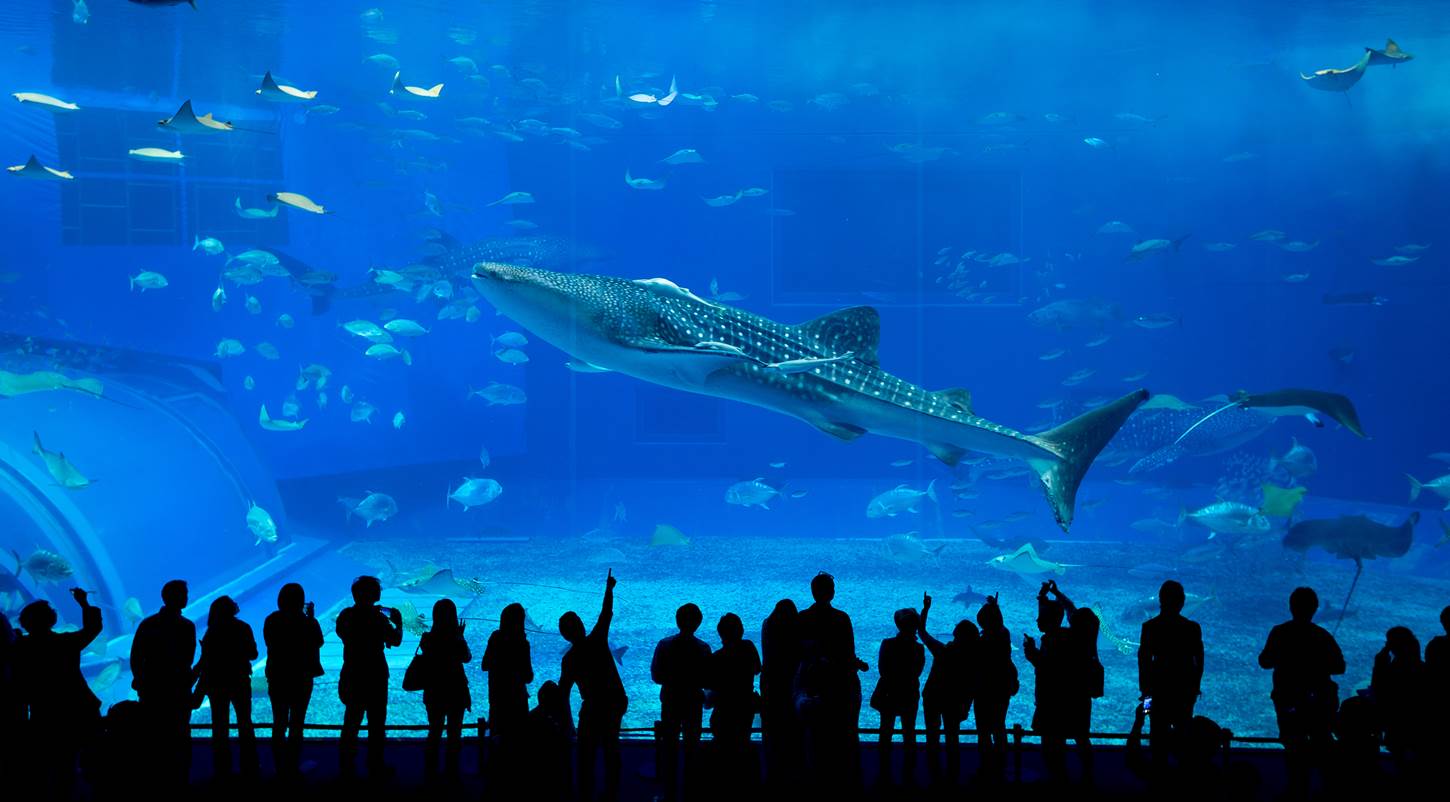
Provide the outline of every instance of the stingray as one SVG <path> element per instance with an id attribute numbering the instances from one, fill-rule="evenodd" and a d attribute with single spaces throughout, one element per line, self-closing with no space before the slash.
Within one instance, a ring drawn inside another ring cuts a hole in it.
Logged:
<path id="1" fill-rule="evenodd" d="M 1241 390 L 1233 402 L 1242 407 L 1262 410 L 1274 415 L 1301 415 L 1310 416 L 1317 412 L 1332 418 L 1361 438 L 1367 438 L 1352 401 L 1344 395 L 1310 389 L 1289 388 L 1262 393 L 1251 394 Z"/>
<path id="2" fill-rule="evenodd" d="M 1390 526 L 1376 522 L 1363 515 L 1343 516 L 1337 518 L 1306 520 L 1291 526 L 1283 541 L 1283 547 L 1303 552 L 1313 547 L 1318 547 L 1341 559 L 1353 560 L 1356 566 L 1354 577 L 1341 607 L 1341 614 L 1335 626 L 1336 631 L 1343 618 L 1343 610 L 1348 609 L 1352 595 L 1362 572 L 1364 560 L 1381 557 L 1392 558 L 1404 556 L 1410 549 L 1413 538 L 1413 530 L 1420 518 L 1420 513 L 1414 510 L 1401 526 Z"/>
<path id="3" fill-rule="evenodd" d="M 191 101 L 187 99 L 175 114 L 168 118 L 158 121 L 158 126 L 178 133 L 201 133 L 228 132 L 236 130 L 232 123 L 215 120 L 211 112 L 199 117 L 194 112 Z"/>
<path id="4" fill-rule="evenodd" d="M 25 164 L 6 167 L 11 174 L 27 178 L 46 180 L 73 180 L 74 176 L 70 172 L 49 167 L 41 164 L 33 153 Z"/>
<path id="5" fill-rule="evenodd" d="M 294 86 L 278 83 L 268 70 L 262 80 L 260 88 L 256 90 L 256 94 L 267 100 L 274 102 L 288 102 L 292 103 L 309 101 L 315 98 L 317 94 L 317 90 L 302 90 Z"/>
<path id="6" fill-rule="evenodd" d="M 1382 50 L 1365 47 L 1366 52 L 1369 56 L 1368 66 L 1379 66 L 1388 65 L 1393 67 L 1413 59 L 1413 55 L 1402 50 L 1393 39 L 1387 39 L 1385 46 Z"/>
<path id="7" fill-rule="evenodd" d="M 1366 68 L 1370 64 L 1372 51 L 1367 50 L 1359 62 L 1350 67 L 1339 69 L 1323 69 L 1315 71 L 1312 75 L 1301 74 L 1300 78 L 1312 88 L 1327 91 L 1346 92 L 1362 78 Z"/>
<path id="8" fill-rule="evenodd" d="M 1263 501 L 1260 510 L 1264 515 L 1276 517 L 1291 518 L 1307 492 L 1307 488 L 1303 487 L 1285 488 L 1269 483 L 1262 483 Z"/>

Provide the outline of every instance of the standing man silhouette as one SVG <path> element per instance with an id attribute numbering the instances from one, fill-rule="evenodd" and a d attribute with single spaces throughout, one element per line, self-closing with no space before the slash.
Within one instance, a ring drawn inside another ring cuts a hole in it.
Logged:
<path id="1" fill-rule="evenodd" d="M 1182 616 L 1187 594 L 1181 584 L 1173 580 L 1163 582 L 1159 592 L 1160 613 L 1142 624 L 1137 658 L 1141 701 L 1151 699 L 1152 754 L 1155 762 L 1161 767 L 1168 754 L 1178 751 L 1182 737 L 1186 735 L 1193 718 L 1204 669 L 1204 647 L 1199 624 Z"/>

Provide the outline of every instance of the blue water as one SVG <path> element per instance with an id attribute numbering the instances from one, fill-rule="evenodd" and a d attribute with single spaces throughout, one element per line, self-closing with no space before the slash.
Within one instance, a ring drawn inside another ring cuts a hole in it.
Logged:
<path id="1" fill-rule="evenodd" d="M 0 151 L 8 167 L 35 157 L 74 181 L 0 180 L 0 331 L 6 335 L 0 370 L 99 378 L 105 399 L 62 389 L 0 398 L 0 541 L 23 557 L 44 548 L 71 563 L 74 580 L 18 576 L 25 593 L 66 606 L 67 582 L 95 587 L 109 604 L 106 662 L 125 654 L 127 597 L 153 608 L 160 580 L 186 575 L 198 595 L 232 591 L 257 620 L 288 572 L 315 577 L 320 609 L 338 602 L 352 573 L 453 564 L 501 539 L 580 564 L 563 567 L 525 556 L 489 566 L 493 583 L 558 581 L 590 589 L 615 548 L 657 595 L 722 584 L 708 621 L 734 603 L 753 629 L 786 587 L 763 575 L 798 573 L 797 601 L 837 537 L 870 543 L 900 532 L 949 543 L 937 562 L 901 563 L 880 547 L 837 571 L 881 592 L 856 609 L 863 656 L 889 631 L 890 609 L 988 583 L 1006 588 L 1030 632 L 1032 587 L 983 566 L 997 552 L 973 537 L 1047 540 L 1085 594 L 1123 605 L 1154 591 L 1160 577 L 1121 573 L 1147 562 L 1172 568 L 1220 606 L 1206 610 L 1237 657 L 1220 660 L 1223 694 L 1265 684 L 1251 656 L 1293 586 L 1310 580 L 1338 605 L 1353 567 L 1316 552 L 1304 563 L 1271 540 L 1203 564 L 1178 561 L 1207 531 L 1130 527 L 1228 497 L 1254 504 L 1268 465 L 1296 439 L 1318 456 L 1301 518 L 1364 512 L 1398 524 L 1408 512 L 1406 472 L 1428 482 L 1448 469 L 1428 454 L 1450 449 L 1445 266 L 1450 11 L 1434 3 L 1220 3 L 1200 9 L 1141 2 L 974 4 L 302 2 L 279 0 L 158 8 L 96 0 L 81 25 L 71 0 L 38 0 L 0 8 L 0 69 L 8 91 L 45 93 L 80 105 L 74 113 L 14 102 L 0 114 Z M 956 500 L 947 486 L 963 481 L 914 443 L 868 436 L 848 445 L 771 411 L 564 367 L 566 356 L 445 277 L 460 318 L 438 319 L 448 301 L 401 291 L 317 307 L 316 295 L 372 285 L 375 269 L 400 271 L 439 255 L 438 231 L 463 243 L 526 236 L 573 255 L 547 265 L 631 278 L 661 277 L 787 324 L 863 303 L 881 312 L 881 367 L 927 388 L 967 387 L 980 416 L 1035 432 L 1140 385 L 1213 410 L 1212 395 L 1307 386 L 1351 397 L 1370 438 L 1289 416 L 1238 446 L 1130 476 L 1133 459 L 1092 469 L 1071 535 L 1058 530 L 1030 478 L 982 479 Z M 1371 562 L 1344 626 L 1354 688 L 1387 626 L 1404 623 L 1427 639 L 1449 594 L 1437 496 L 1427 490 L 1414 505 L 1425 514 L 1408 555 Z M 192 249 L 195 238 L 216 237 L 230 254 L 263 248 L 335 279 L 310 289 L 284 275 L 243 286 L 221 278 L 228 302 L 211 304 L 227 259 Z M 1314 91 L 1299 74 L 1348 66 L 1392 36 L 1414 60 L 1370 68 L 1347 93 Z M 429 334 L 397 339 L 412 361 L 372 359 L 343 322 L 416 319 Z M 935 479 L 942 503 L 893 519 L 867 519 L 867 502 L 901 482 L 922 490 Z M 1099 299 L 1119 313 L 1100 325 L 1034 326 L 1032 310 L 1062 299 Z M 644 655 L 682 597 L 637 597 L 633 650 Z M 32 450 L 32 431 L 96 483 L 82 491 L 58 488 Z M 155 126 L 187 100 L 238 130 L 180 136 Z M 498 480 L 502 496 L 468 512 L 439 503 L 467 475 Z M 725 504 L 726 487 L 759 476 L 786 494 L 767 511 Z M 337 503 L 375 491 L 397 499 L 398 515 L 365 527 Z M 698 559 L 660 558 L 645 545 L 658 522 L 691 535 Z M 329 213 L 282 207 L 275 218 L 241 219 L 233 206 L 268 209 L 276 191 L 303 193 Z M 255 94 L 264 72 L 318 96 L 305 104 L 270 104 Z M 255 501 L 277 521 L 279 542 L 256 544 L 243 517 Z M 501 362 L 490 339 L 512 329 L 528 336 L 525 365 Z M 469 393 L 494 381 L 523 389 L 528 403 L 490 406 Z M 291 395 L 306 426 L 290 433 L 262 430 L 258 407 L 279 419 Z M 587 595 L 537 598 L 543 629 L 566 607 L 593 608 Z M 555 636 L 533 635 L 540 679 L 557 671 Z M 388 93 L 394 71 L 407 85 L 445 87 L 435 100 Z M 183 151 L 180 165 L 128 159 L 141 146 Z M 299 368 L 327 367 L 326 406 L 315 383 L 298 390 Z M 1128 260 L 1134 242 L 1186 237 L 1180 245 Z M 1382 305 L 1326 305 L 1327 293 L 1381 295 Z M 641 677 L 630 716 L 647 724 L 653 700 Z M 1270 728 L 1267 718 L 1222 709 L 1240 731 Z M 495 584 L 477 614 L 491 620 L 510 592 Z M 127 280 L 145 270 L 163 274 L 167 287 L 142 291 Z M 1429 245 L 1401 266 L 1376 265 L 1409 244 Z M 629 100 L 636 93 L 664 97 L 674 79 L 679 93 L 668 106 Z M 342 389 L 377 413 L 353 423 Z M 534 203 L 491 205 L 513 191 L 531 193 Z M 241 356 L 217 358 L 222 339 L 242 342 Z M 687 147 L 703 164 L 661 163 Z M 1133 324 L 1142 315 L 1165 316 L 1162 329 Z M 631 189 L 625 173 L 666 187 Z M 1121 723 L 1127 690 L 1105 721 Z M 753 188 L 726 206 L 703 202 Z M 1114 220 L 1133 233 L 1097 233 Z"/>

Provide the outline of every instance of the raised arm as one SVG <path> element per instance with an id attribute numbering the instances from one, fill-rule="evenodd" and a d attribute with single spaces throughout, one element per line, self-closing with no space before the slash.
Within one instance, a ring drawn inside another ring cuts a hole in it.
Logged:
<path id="1" fill-rule="evenodd" d="M 940 641 L 932 636 L 927 630 L 927 620 L 932 601 L 930 595 L 924 594 L 923 599 L 923 606 L 919 621 L 918 633 L 923 642 L 935 658 L 939 655 L 944 646 Z"/>
<path id="2" fill-rule="evenodd" d="M 607 639 L 613 612 L 613 590 L 618 581 L 612 575 L 612 567 L 607 576 L 606 585 L 601 612 L 591 633 L 591 637 L 597 634 Z"/>
<path id="3" fill-rule="evenodd" d="M 97 638 L 103 630 L 103 624 L 101 610 L 97 607 L 89 604 L 86 591 L 75 587 L 71 592 L 73 597 L 82 609 L 82 628 L 76 633 L 76 640 L 78 644 L 78 651 L 82 650 Z"/>
<path id="4" fill-rule="evenodd" d="M 401 644 L 403 636 L 402 618 L 401 613 L 397 608 L 391 608 L 387 620 L 384 633 L 384 643 L 386 647 L 395 647 Z"/>

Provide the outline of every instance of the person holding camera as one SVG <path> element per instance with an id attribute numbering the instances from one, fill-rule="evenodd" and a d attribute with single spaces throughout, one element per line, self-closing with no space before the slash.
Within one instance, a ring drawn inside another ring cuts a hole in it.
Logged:
<path id="1" fill-rule="evenodd" d="M 286 778 L 298 774 L 306 713 L 310 702 L 315 678 L 324 674 L 319 656 L 325 638 L 316 619 L 314 604 L 306 600 L 304 588 L 299 583 L 288 583 L 279 590 L 276 609 L 264 620 L 263 635 L 267 648 L 265 672 L 273 715 L 272 753 L 277 774 Z"/>
<path id="2" fill-rule="evenodd" d="M 359 732 L 365 717 L 369 725 L 367 766 L 370 774 L 383 774 L 387 770 L 382 755 L 386 738 L 386 716 L 389 672 L 384 650 L 401 644 L 403 631 L 400 611 L 379 606 L 382 587 L 377 577 L 360 576 L 351 585 L 354 605 L 342 610 L 337 619 L 336 631 L 343 644 L 343 662 L 340 673 L 338 692 L 345 709 L 339 744 L 340 769 L 345 777 L 355 775 Z"/>

